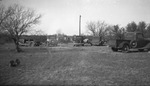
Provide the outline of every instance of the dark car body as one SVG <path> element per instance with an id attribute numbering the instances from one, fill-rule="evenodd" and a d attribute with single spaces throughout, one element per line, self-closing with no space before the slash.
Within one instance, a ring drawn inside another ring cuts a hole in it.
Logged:
<path id="1" fill-rule="evenodd" d="M 90 45 L 91 46 L 92 45 L 90 39 L 91 41 L 91 36 L 75 36 L 74 46 L 89 46 Z"/>
<path id="2" fill-rule="evenodd" d="M 128 32 L 124 35 L 124 39 L 122 39 L 110 40 L 108 43 L 109 47 L 111 47 L 113 51 L 119 51 L 117 50 L 128 51 L 130 49 L 138 49 L 139 51 L 143 51 L 144 49 L 148 49 L 149 51 L 150 47 L 150 40 L 148 38 L 144 38 L 143 34 L 139 32 Z"/>
<path id="3" fill-rule="evenodd" d="M 43 44 L 39 41 L 36 41 L 34 45 L 35 46 L 39 46 Z"/>
<path id="4" fill-rule="evenodd" d="M 84 41 L 82 41 L 86 38 L 83 36 L 75 36 L 75 41 L 74 46 L 84 46 Z"/>
<path id="5" fill-rule="evenodd" d="M 93 36 L 90 42 L 91 42 L 92 45 L 98 46 L 102 46 L 104 44 L 103 40 L 102 42 L 99 36 Z"/>

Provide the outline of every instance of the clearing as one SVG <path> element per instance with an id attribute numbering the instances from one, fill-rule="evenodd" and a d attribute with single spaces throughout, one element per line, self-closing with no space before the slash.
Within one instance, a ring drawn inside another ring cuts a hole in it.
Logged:
<path id="1" fill-rule="evenodd" d="M 17 85 L 15 84 L 24 85 L 78 85 L 89 85 L 110 86 L 150 86 L 150 53 L 146 52 L 133 52 L 129 53 L 113 52 L 108 47 L 104 46 L 96 46 L 78 47 L 66 46 L 49 48 L 39 47 L 23 47 L 24 52 L 20 53 L 16 53 L 13 48 L 11 44 L 5 44 L 7 45 L 0 46 L 0 84 L 11 85 Z M 21 60 L 21 65 L 17 67 L 9 67 L 9 61 L 18 58 Z"/>

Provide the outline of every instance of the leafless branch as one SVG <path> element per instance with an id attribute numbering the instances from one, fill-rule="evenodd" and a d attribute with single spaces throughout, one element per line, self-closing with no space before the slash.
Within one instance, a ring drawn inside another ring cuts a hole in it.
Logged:
<path id="1" fill-rule="evenodd" d="M 16 4 L 12 6 L 11 6 L 6 9 L 3 7 L 4 8 L 0 8 L 0 28 L 4 28 L 3 29 L 8 31 L 8 32 L 12 37 L 14 40 L 17 45 L 19 43 L 17 43 L 19 39 L 22 34 L 28 32 L 30 27 L 32 26 L 39 23 L 41 16 L 42 15 L 37 15 L 34 10 L 27 8 L 24 7 L 17 4 Z"/>

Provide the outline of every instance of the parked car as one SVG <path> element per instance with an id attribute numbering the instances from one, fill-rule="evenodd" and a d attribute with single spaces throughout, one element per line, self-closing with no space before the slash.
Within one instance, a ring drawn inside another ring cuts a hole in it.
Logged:
<path id="1" fill-rule="evenodd" d="M 97 46 L 102 46 L 104 43 L 105 42 L 101 40 L 99 36 L 95 36 L 91 38 L 93 39 L 90 41 L 92 45 Z"/>
<path id="2" fill-rule="evenodd" d="M 31 45 L 29 43 L 25 43 L 19 42 L 19 46 L 23 46 L 27 47 Z"/>
<path id="3" fill-rule="evenodd" d="M 48 46 L 52 46 L 50 47 L 57 46 L 58 45 L 58 41 L 56 39 L 52 39 L 48 42 Z"/>
<path id="4" fill-rule="evenodd" d="M 36 41 L 34 44 L 34 46 L 39 46 L 43 44 L 39 41 Z"/>
<path id="5" fill-rule="evenodd" d="M 20 39 L 19 42 L 20 47 L 21 46 L 29 47 L 33 44 L 31 43 L 34 43 L 33 39 Z"/>
<path id="6" fill-rule="evenodd" d="M 121 39 L 111 40 L 108 42 L 109 48 L 110 46 L 112 50 L 115 51 L 122 50 L 120 51 L 127 52 L 131 50 L 129 49 L 136 49 L 140 51 L 144 51 L 146 48 L 146 50 L 150 50 L 150 40 L 148 38 L 144 38 L 143 34 L 139 32 L 127 32 L 126 34 L 125 32 L 124 39 Z"/>
<path id="7" fill-rule="evenodd" d="M 76 36 L 75 39 L 74 46 L 84 46 L 84 42 L 83 39 L 84 41 L 84 36 Z"/>

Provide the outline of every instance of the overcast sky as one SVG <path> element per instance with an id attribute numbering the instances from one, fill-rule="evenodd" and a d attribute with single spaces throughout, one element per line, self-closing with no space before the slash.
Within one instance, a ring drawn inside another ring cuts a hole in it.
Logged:
<path id="1" fill-rule="evenodd" d="M 137 23 L 140 21 L 145 21 L 146 23 L 150 23 L 150 0 L 2 0 L 1 3 L 7 5 L 18 3 L 24 6 L 32 8 L 36 10 L 37 12 L 42 14 L 43 16 L 41 20 L 41 24 L 36 27 L 37 29 L 41 29 L 46 32 L 44 33 L 50 34 L 54 34 L 59 30 L 64 33 L 68 35 L 71 35 L 78 34 L 79 22 L 79 15 L 83 16 L 82 17 L 82 23 L 81 27 L 82 29 L 82 33 L 85 33 L 86 31 L 86 23 L 89 21 L 99 21 L 97 20 L 105 21 L 106 23 L 114 25 L 114 24 L 118 24 L 123 27 L 127 25 L 128 22 L 134 21 Z"/>

